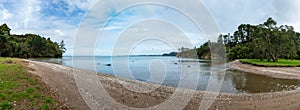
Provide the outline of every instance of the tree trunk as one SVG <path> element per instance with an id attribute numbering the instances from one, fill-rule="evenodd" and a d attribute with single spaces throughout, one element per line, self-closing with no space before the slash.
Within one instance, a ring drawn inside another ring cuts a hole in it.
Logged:
<path id="1" fill-rule="evenodd" d="M 277 62 L 277 57 L 276 59 L 277 54 L 276 57 L 270 50 L 269 53 L 269 58 L 270 56 L 273 62 Z"/>
<path id="2" fill-rule="evenodd" d="M 270 57 L 271 56 L 267 55 L 267 61 L 270 62 Z"/>

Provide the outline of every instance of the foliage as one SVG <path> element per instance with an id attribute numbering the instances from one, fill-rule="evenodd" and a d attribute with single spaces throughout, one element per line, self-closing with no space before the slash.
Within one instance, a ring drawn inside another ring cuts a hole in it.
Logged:
<path id="1" fill-rule="evenodd" d="M 0 26 L 0 34 L 3 35 L 10 35 L 10 31 L 11 29 L 6 25 L 8 24 L 4 24 Z"/>
<path id="2" fill-rule="evenodd" d="M 267 60 L 253 59 L 241 59 L 240 61 L 244 63 L 251 64 L 259 66 L 274 67 L 274 66 L 285 67 L 296 67 L 300 66 L 300 60 L 292 60 L 282 59 L 278 59 L 278 61 L 276 62 L 268 62 Z"/>
<path id="3" fill-rule="evenodd" d="M 220 35 L 224 38 L 224 42 L 227 48 L 227 57 L 232 60 L 235 59 L 242 59 L 246 58 L 251 59 L 262 59 L 260 60 L 266 59 L 269 61 L 277 62 L 279 58 L 285 58 L 292 59 L 299 58 L 300 52 L 299 48 L 300 34 L 294 31 L 294 29 L 292 26 L 282 25 L 278 27 L 276 21 L 269 17 L 268 20 L 262 24 L 256 25 L 245 24 L 241 24 L 231 37 L 231 34 L 225 35 Z"/>
<path id="4" fill-rule="evenodd" d="M 63 41 L 59 44 L 50 40 L 50 38 L 47 39 L 38 35 L 34 34 L 16 35 L 10 35 L 10 31 L 9 27 L 5 24 L 4 24 L 0 26 L 0 56 L 7 57 L 19 57 L 23 58 L 40 57 L 62 57 L 62 54 L 66 51 L 64 41 Z"/>
<path id="5" fill-rule="evenodd" d="M 168 53 L 165 53 L 161 56 L 176 56 L 177 54 L 177 52 L 172 52 Z"/>
<path id="6" fill-rule="evenodd" d="M 177 53 L 176 57 L 177 55 L 177 57 L 188 58 L 198 58 L 196 50 L 196 48 L 192 49 L 182 47 L 182 48 L 178 50 L 181 52 Z"/>
<path id="7" fill-rule="evenodd" d="M 226 47 L 226 55 L 229 60 L 240 59 L 259 59 L 261 60 L 266 59 L 269 61 L 277 62 L 279 58 L 292 59 L 300 59 L 300 33 L 294 31 L 294 27 L 286 25 L 277 26 L 277 22 L 271 18 L 268 18 L 266 22 L 257 25 L 243 24 L 240 25 L 233 35 L 228 34 L 220 35 L 217 42 L 212 42 L 208 41 L 198 48 L 190 49 L 182 47 L 179 51 L 181 51 L 176 55 L 179 57 L 203 58 L 206 59 L 216 57 L 216 55 L 211 55 L 211 52 L 219 54 L 225 53 L 222 47 L 224 44 Z"/>
<path id="8" fill-rule="evenodd" d="M 212 42 L 208 41 L 206 42 L 198 48 L 195 47 L 194 49 L 185 49 L 185 50 L 178 53 L 177 56 L 178 57 L 188 58 L 192 58 L 209 59 L 214 59 L 222 57 L 220 54 L 225 53 L 225 49 L 222 47 L 226 47 L 222 44 L 222 39 L 219 39 L 218 42 Z M 213 55 L 210 53 L 214 53 Z"/>

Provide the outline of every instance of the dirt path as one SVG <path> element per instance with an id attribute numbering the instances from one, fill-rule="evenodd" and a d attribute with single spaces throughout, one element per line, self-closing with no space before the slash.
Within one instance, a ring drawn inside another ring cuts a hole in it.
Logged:
<path id="1" fill-rule="evenodd" d="M 203 98 L 204 92 L 198 91 L 182 90 L 178 90 L 180 94 L 176 95 L 174 100 L 169 100 L 176 89 L 176 88 L 167 87 L 161 86 L 153 91 L 148 93 L 137 93 L 124 88 L 122 85 L 127 85 L 131 88 L 141 88 L 150 90 L 157 86 L 157 85 L 135 81 L 120 79 L 111 76 L 105 75 L 99 75 L 99 79 L 106 91 L 118 103 L 113 102 L 106 97 L 104 92 L 98 92 L 94 95 L 88 94 L 94 92 L 86 90 L 84 95 L 82 96 L 79 94 L 74 78 L 73 71 L 75 71 L 75 74 L 88 74 L 93 73 L 88 71 L 77 69 L 72 68 L 55 64 L 46 63 L 42 62 L 28 61 L 30 67 L 34 69 L 32 73 L 41 77 L 43 81 L 59 94 L 61 94 L 59 98 L 66 101 L 68 106 L 72 109 L 79 110 L 85 110 L 90 109 L 88 105 L 85 102 L 82 97 L 88 97 L 93 98 L 97 104 L 92 108 L 96 109 L 109 109 L 107 110 L 116 109 L 124 109 L 143 108 L 154 107 L 151 109 L 159 109 L 158 107 L 157 105 L 165 102 L 169 102 L 173 104 L 160 109 L 180 109 L 182 107 L 189 110 L 198 110 L 200 103 Z M 296 91 L 280 92 L 273 93 L 251 94 L 233 94 L 221 93 L 210 107 L 209 110 L 251 110 L 255 109 L 262 110 L 300 110 L 300 90 L 294 90 Z M 180 99 L 190 93 L 194 93 L 192 98 L 186 106 L 183 99 Z M 88 79 L 85 83 L 90 83 Z M 124 106 L 117 106 L 117 104 L 123 105 Z M 85 85 L 88 87 L 90 85 Z"/>
<path id="2" fill-rule="evenodd" d="M 59 100 L 66 102 L 66 105 L 71 109 L 84 110 L 89 109 L 89 108 L 81 97 L 76 86 L 72 73 L 72 69 L 68 67 L 63 67 L 59 65 L 52 64 L 40 62 L 37 62 L 25 60 L 29 62 L 29 64 L 28 66 L 34 70 L 32 71 L 28 71 L 40 77 L 46 84 L 47 85 L 51 87 L 53 91 L 57 92 L 60 95 Z"/>
<path id="3" fill-rule="evenodd" d="M 300 67 L 261 67 L 255 66 L 248 64 L 244 64 L 239 61 L 240 60 L 236 60 L 234 61 L 229 63 L 228 66 L 229 69 L 237 70 L 250 73 L 256 74 L 265 75 L 276 78 L 293 79 L 300 79 Z"/>

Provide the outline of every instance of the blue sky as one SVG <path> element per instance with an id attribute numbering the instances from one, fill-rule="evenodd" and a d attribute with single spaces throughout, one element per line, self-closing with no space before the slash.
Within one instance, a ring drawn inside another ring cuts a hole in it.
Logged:
<path id="1" fill-rule="evenodd" d="M 121 11 L 115 10 L 118 6 L 114 4 L 110 5 L 114 1 L 100 0 L 0 0 L 0 23 L 7 23 L 12 30 L 12 34 L 18 34 L 33 33 L 48 37 L 57 42 L 64 40 L 68 50 L 65 55 L 73 55 L 74 43 L 78 28 L 84 19 L 94 19 L 94 22 L 90 22 L 97 30 L 103 30 L 96 43 L 96 48 L 91 49 L 95 51 L 95 55 L 111 55 L 114 51 L 122 51 L 122 49 L 130 48 L 130 54 L 159 54 L 172 51 L 176 51 L 180 46 L 190 47 L 199 46 L 208 39 L 200 28 L 200 30 L 185 16 L 177 10 L 172 8 L 156 5 L 142 5 L 129 8 Z M 273 17 L 280 24 L 285 24 L 292 25 L 296 31 L 300 31 L 300 7 L 299 9 L 300 1 L 292 0 L 200 0 L 209 10 L 214 19 L 218 25 L 221 33 L 233 33 L 236 29 L 238 25 L 242 23 L 257 24 L 264 22 L 269 17 Z M 205 15 L 201 15 L 200 10 L 193 10 L 190 6 L 194 4 L 188 1 L 183 4 L 179 4 L 184 8 L 190 8 L 193 13 L 203 19 L 206 19 Z M 97 9 L 97 3 L 107 2 L 104 10 L 90 10 Z M 82 51 L 81 55 L 85 55 L 85 51 L 92 48 L 81 46 Z M 141 36 L 149 39 L 140 41 Z M 122 6 L 122 3 L 117 4 Z M 106 24 L 103 29 L 103 24 Z"/>

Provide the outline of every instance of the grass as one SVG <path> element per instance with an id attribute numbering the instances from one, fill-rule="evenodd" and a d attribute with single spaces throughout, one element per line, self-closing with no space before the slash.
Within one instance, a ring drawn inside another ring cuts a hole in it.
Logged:
<path id="1" fill-rule="evenodd" d="M 19 109 L 39 109 L 43 110 L 48 109 L 55 109 L 58 103 L 54 100 L 53 100 L 49 91 L 47 90 L 49 90 L 42 81 L 41 81 L 35 76 L 25 71 L 26 67 L 25 68 L 25 63 L 19 60 L 10 58 L 1 58 L 0 56 L 0 110 Z"/>
<path id="2" fill-rule="evenodd" d="M 273 67 L 299 67 L 300 65 L 300 60 L 296 60 L 284 59 L 279 59 L 278 62 L 273 62 L 271 61 L 269 62 L 266 60 L 261 61 L 260 59 L 241 59 L 240 61 L 243 63 L 251 64 L 257 66 Z"/>

